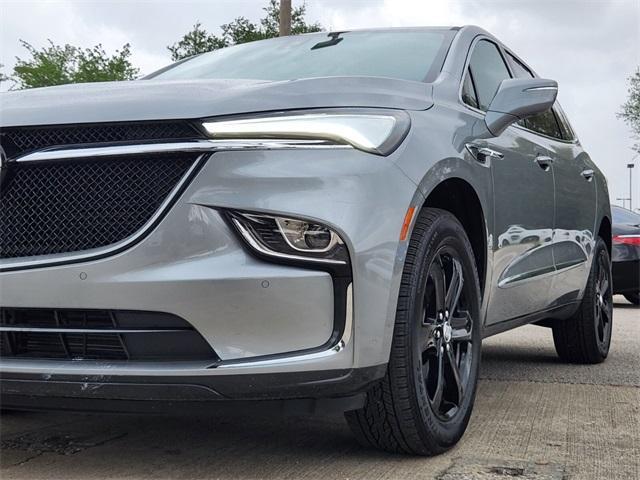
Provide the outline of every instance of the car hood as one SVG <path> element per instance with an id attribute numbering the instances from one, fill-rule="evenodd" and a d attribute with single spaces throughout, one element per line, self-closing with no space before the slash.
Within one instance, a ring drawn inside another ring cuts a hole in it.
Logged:
<path id="1" fill-rule="evenodd" d="M 0 127 L 61 124 L 201 118 L 222 115 L 308 108 L 361 107 L 391 108 L 410 110 L 424 110 L 432 106 L 430 84 L 385 78 L 369 77 L 328 77 L 274 82 L 251 80 L 200 80 L 178 81 L 142 80 L 135 81 L 77 84 L 0 93 Z"/>

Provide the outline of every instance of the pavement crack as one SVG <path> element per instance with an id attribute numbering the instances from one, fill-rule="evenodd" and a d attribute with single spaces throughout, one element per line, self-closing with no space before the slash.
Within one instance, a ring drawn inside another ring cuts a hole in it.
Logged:
<path id="1" fill-rule="evenodd" d="M 43 451 L 39 451 L 33 455 L 22 460 L 16 463 L 8 465 L 8 467 L 18 467 L 22 466 L 35 459 L 39 457 L 44 453 Z"/>

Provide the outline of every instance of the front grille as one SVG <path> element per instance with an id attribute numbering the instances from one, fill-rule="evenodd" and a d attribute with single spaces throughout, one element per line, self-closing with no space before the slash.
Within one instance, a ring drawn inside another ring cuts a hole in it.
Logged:
<path id="1" fill-rule="evenodd" d="M 22 162 L 13 163 L 0 193 L 0 258 L 28 257 L 79 251 L 108 246 L 130 237 L 147 223 L 197 159 L 197 155 L 181 153 L 159 154 L 59 161 L 50 163 Z"/>
<path id="2" fill-rule="evenodd" d="M 39 309 L 22 309 L 0 308 L 0 358 L 26 358 L 72 360 L 168 361 L 183 360 L 200 360 L 217 361 L 218 357 L 201 335 L 187 322 L 176 316 L 164 313 L 111 310 Z"/>
<path id="3" fill-rule="evenodd" d="M 13 158 L 42 148 L 58 146 L 125 142 L 136 142 L 158 140 L 166 141 L 184 139 L 203 138 L 203 133 L 187 122 L 148 122 L 101 124 L 92 124 L 65 126 L 26 127 L 4 128 L 0 133 L 0 142 L 8 157 Z"/>

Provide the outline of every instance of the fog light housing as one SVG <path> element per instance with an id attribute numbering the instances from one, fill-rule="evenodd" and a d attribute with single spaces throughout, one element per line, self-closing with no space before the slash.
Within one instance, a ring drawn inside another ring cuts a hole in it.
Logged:
<path id="1" fill-rule="evenodd" d="M 337 234 L 327 227 L 319 224 L 298 220 L 280 217 L 274 217 L 276 223 L 286 242 L 295 250 L 303 252 L 310 252 L 323 253 L 330 250 L 341 241 Z"/>
<path id="2" fill-rule="evenodd" d="M 283 260 L 287 260 L 342 265 L 350 263 L 347 249 L 339 234 L 327 226 L 313 221 L 290 218 L 267 214 L 231 211 L 226 211 L 227 217 L 230 222 L 255 253 Z"/>

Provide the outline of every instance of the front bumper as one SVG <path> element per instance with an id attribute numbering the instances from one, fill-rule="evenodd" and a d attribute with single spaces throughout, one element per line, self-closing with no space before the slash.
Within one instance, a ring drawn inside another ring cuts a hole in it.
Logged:
<path id="1" fill-rule="evenodd" d="M 0 369 L 4 402 L 14 403 L 21 398 L 91 398 L 100 391 L 100 400 L 123 400 L 122 383 L 132 398 L 152 399 L 165 391 L 170 402 L 193 395 L 214 399 L 264 398 L 319 398 L 355 394 L 384 374 L 392 336 L 397 296 L 406 245 L 397 241 L 407 207 L 416 201 L 416 187 L 397 168 L 393 159 L 366 154 L 352 149 L 223 151 L 214 153 L 163 220 L 144 240 L 113 256 L 77 263 L 0 273 L 0 306 L 13 308 L 108 309 L 167 312 L 185 319 L 202 335 L 220 359 L 216 362 L 116 362 L 2 359 Z M 352 279 L 344 310 L 336 309 L 332 276 L 325 271 L 270 263 L 253 257 L 219 214 L 220 207 L 318 220 L 336 230 L 343 237 L 351 255 Z M 335 330 L 338 323 L 342 330 L 336 339 Z M 334 318 L 339 310 L 345 318 Z"/>
<path id="2" fill-rule="evenodd" d="M 6 409 L 96 411 L 106 411 L 140 413 L 200 413 L 247 406 L 285 410 L 303 413 L 316 413 L 320 411 L 358 409 L 362 404 L 366 390 L 385 374 L 386 366 L 381 366 L 356 369 L 293 373 L 183 377 L 115 376 L 84 376 L 80 381 L 76 375 L 6 374 L 0 379 L 1 405 Z M 304 401 L 309 399 L 322 401 Z"/>

